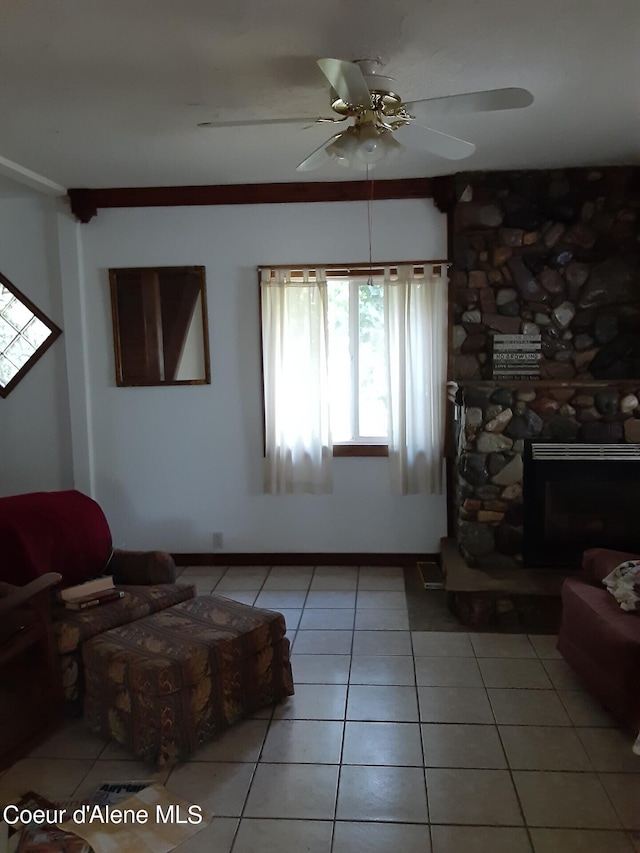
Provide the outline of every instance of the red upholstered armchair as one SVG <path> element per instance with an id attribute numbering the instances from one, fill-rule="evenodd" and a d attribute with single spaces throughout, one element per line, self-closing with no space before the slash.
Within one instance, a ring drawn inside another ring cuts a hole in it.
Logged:
<path id="1" fill-rule="evenodd" d="M 565 579 L 562 588 L 562 621 L 559 634 L 558 649 L 593 694 L 613 715 L 618 723 L 637 734 L 640 728 L 640 613 L 623 611 L 615 599 L 602 584 L 602 579 L 624 561 L 640 559 L 639 555 L 600 548 L 593 548 L 584 551 L 581 575 Z"/>
<path id="2" fill-rule="evenodd" d="M 80 583 L 103 574 L 112 574 L 117 587 L 125 593 L 120 600 L 82 611 L 68 610 L 54 599 L 52 610 L 53 626 L 61 667 L 67 713 L 81 713 L 83 689 L 81 646 L 85 641 L 105 631 L 133 621 L 192 597 L 196 593 L 192 586 L 176 584 L 176 566 L 170 554 L 158 551 L 140 552 L 114 550 L 108 522 L 101 508 L 95 501 L 77 490 L 42 492 L 0 498 L 0 582 L 22 586 L 50 572 L 62 575 L 59 588 Z"/>

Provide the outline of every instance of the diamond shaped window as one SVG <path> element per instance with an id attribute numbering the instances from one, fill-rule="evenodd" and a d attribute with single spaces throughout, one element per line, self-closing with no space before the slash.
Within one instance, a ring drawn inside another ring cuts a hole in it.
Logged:
<path id="1" fill-rule="evenodd" d="M 6 397 L 61 333 L 60 329 L 50 320 L 4 276 L 0 272 L 0 397 Z"/>

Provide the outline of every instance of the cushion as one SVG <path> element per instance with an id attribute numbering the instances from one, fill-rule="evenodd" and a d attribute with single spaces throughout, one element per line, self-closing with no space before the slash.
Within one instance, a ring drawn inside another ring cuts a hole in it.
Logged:
<path id="1" fill-rule="evenodd" d="M 625 561 L 640 559 L 639 555 L 628 552 L 624 552 L 602 548 L 593 548 L 583 551 L 582 567 L 583 575 L 589 580 L 593 582 L 599 583 L 619 565 Z"/>
<path id="2" fill-rule="evenodd" d="M 22 586 L 48 572 L 59 572 L 63 579 L 61 585 L 66 586 L 81 583 L 90 578 L 98 576 L 104 571 L 112 551 L 112 541 L 108 523 L 99 505 L 92 499 L 76 490 L 33 493 L 0 498 L 0 537 L 1 547 L 0 580 Z"/>
<path id="3" fill-rule="evenodd" d="M 58 604 L 53 611 L 54 630 L 59 653 L 63 654 L 75 651 L 86 641 L 104 632 L 140 619 L 194 597 L 196 588 L 192 585 L 176 584 L 164 584 L 148 586 L 118 586 L 126 594 L 119 600 L 80 611 L 68 609 Z"/>

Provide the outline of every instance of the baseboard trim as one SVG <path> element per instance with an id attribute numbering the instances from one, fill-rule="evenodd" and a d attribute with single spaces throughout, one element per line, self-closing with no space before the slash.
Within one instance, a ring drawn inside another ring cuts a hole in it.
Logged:
<path id="1" fill-rule="evenodd" d="M 292 566 L 305 565 L 339 565 L 394 566 L 414 566 L 419 562 L 429 561 L 440 563 L 440 555 L 423 553 L 328 553 L 294 552 L 252 553 L 215 552 L 217 553 L 176 553 L 172 555 L 177 565 L 184 566 L 197 566 L 288 565 Z"/>

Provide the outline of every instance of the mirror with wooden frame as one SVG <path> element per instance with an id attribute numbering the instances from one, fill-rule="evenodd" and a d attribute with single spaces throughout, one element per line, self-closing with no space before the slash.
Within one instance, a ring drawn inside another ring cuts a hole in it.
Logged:
<path id="1" fill-rule="evenodd" d="M 122 268 L 109 270 L 115 353 L 116 381 L 118 386 L 182 385 L 210 384 L 210 372 L 205 270 L 203 266 L 182 267 Z"/>

